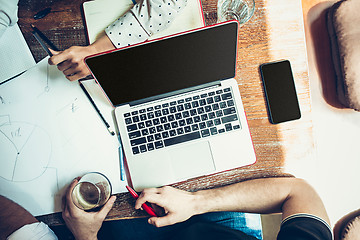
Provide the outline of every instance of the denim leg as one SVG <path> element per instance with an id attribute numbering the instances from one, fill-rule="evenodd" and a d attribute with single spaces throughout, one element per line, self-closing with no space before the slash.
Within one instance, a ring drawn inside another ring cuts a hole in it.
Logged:
<path id="1" fill-rule="evenodd" d="M 234 229 L 241 231 L 258 239 L 262 240 L 262 231 L 260 215 L 258 214 L 254 214 L 235 212 L 213 212 L 194 216 L 185 222 L 165 227 L 157 228 L 151 225 L 147 222 L 148 218 L 143 218 L 124 220 L 113 221 L 105 222 L 99 234 L 99 239 L 111 239 L 132 240 L 137 239 L 158 240 L 169 239 L 175 232 L 184 228 L 194 222 L 213 222 Z"/>
<path id="2" fill-rule="evenodd" d="M 247 234 L 255 237 L 261 240 L 262 238 L 262 230 L 261 219 L 260 214 L 256 214 L 237 212 L 212 212 L 204 214 L 195 216 L 190 220 L 195 221 L 202 221 L 213 222 L 233 229 L 241 231 Z"/>

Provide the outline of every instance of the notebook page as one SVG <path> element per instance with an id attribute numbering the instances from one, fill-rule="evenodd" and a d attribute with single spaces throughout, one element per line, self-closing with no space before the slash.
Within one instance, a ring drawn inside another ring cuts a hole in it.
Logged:
<path id="1" fill-rule="evenodd" d="M 28 69 L 36 64 L 36 63 L 20 30 L 19 26 L 17 24 L 8 28 L 7 28 L 3 35 L 0 39 L 0 63 L 0 83 Z"/>

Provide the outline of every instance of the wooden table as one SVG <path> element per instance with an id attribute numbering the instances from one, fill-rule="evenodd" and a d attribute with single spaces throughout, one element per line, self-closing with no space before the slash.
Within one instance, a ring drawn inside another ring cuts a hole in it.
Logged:
<path id="1" fill-rule="evenodd" d="M 287 176 L 291 174 L 291 168 L 301 163 L 303 159 L 312 157 L 314 146 L 312 134 L 311 108 L 304 31 L 301 7 L 301 0 L 256 0 L 256 9 L 254 15 L 249 22 L 241 26 L 239 31 L 237 67 L 236 79 L 238 82 L 248 120 L 257 158 L 257 162 L 253 165 L 209 176 L 193 179 L 172 185 L 178 188 L 190 191 L 218 187 L 249 179 L 276 176 Z M 60 49 L 65 49 L 73 45 L 87 45 L 81 5 L 85 0 L 65 0 L 61 1 L 49 0 L 19 0 L 19 24 L 29 46 L 36 60 L 40 60 L 47 55 L 31 34 L 30 23 L 35 24 Z M 281 59 L 289 59 L 291 63 L 302 113 L 302 119 L 277 125 L 269 124 L 263 88 L 259 71 L 259 65 L 266 62 L 275 61 Z M 133 201 L 128 193 L 118 194 L 117 200 L 107 219 L 142 217 L 144 213 L 133 209 Z M 207 25 L 215 23 L 217 18 L 216 9 L 217 0 L 202 0 L 204 14 Z M 51 225 L 63 223 L 59 213 L 38 217 L 43 221 Z M 52 7 L 52 12 L 41 20 L 33 20 L 33 14 L 47 7 Z"/>

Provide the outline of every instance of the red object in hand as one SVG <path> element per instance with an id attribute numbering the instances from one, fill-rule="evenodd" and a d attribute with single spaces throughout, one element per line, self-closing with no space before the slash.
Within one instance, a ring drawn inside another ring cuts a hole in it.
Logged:
<path id="1" fill-rule="evenodd" d="M 145 203 L 143 205 L 142 203 L 142 207 L 150 216 L 154 217 L 158 217 L 157 216 L 154 210 L 149 206 Z M 138 199 L 139 196 L 138 195 L 133 189 L 128 186 L 126 186 L 127 189 L 135 200 Z"/>

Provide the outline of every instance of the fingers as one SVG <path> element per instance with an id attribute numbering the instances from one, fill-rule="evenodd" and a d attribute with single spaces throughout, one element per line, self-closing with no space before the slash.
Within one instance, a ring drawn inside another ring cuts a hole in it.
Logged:
<path id="1" fill-rule="evenodd" d="M 72 192 L 77 183 L 78 183 L 79 179 L 77 178 L 75 178 L 71 183 L 68 188 L 66 193 L 66 197 L 65 199 L 66 201 L 65 208 L 68 208 L 70 210 L 74 210 L 72 209 L 77 208 L 74 204 L 72 200 Z"/>
<path id="2" fill-rule="evenodd" d="M 65 76 L 68 80 L 73 81 L 78 80 L 87 76 L 91 74 L 84 62 L 84 58 L 89 55 L 88 48 L 84 47 L 73 46 L 63 51 L 59 52 L 52 50 L 53 56 L 49 58 L 48 63 L 51 65 L 57 65 L 57 68 L 64 73 Z"/>
<path id="3" fill-rule="evenodd" d="M 98 213 L 99 217 L 103 220 L 107 215 L 112 208 L 113 205 L 116 199 L 116 196 L 112 196 L 108 201 L 102 208 Z"/>
<path id="4" fill-rule="evenodd" d="M 140 209 L 143 203 L 149 202 L 161 206 L 161 202 L 162 200 L 161 198 L 159 189 L 155 188 L 148 188 L 150 189 L 145 189 L 140 195 L 135 204 L 135 209 Z"/>

